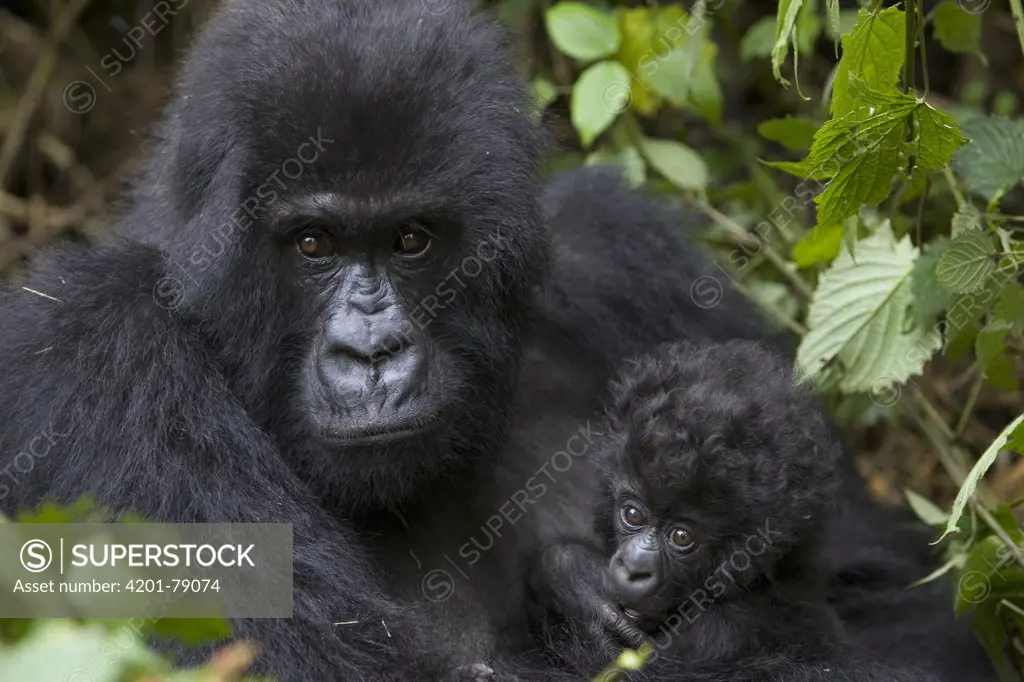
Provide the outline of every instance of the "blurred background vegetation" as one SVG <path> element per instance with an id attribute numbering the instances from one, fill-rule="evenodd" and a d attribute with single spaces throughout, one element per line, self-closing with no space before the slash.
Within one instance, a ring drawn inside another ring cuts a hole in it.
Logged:
<path id="1" fill-rule="evenodd" d="M 546 172 L 595 163 L 619 164 L 631 181 L 707 216 L 706 239 L 722 274 L 716 281 L 694 283 L 697 304 L 714 305 L 715 286 L 733 281 L 799 342 L 798 364 L 824 388 L 870 490 L 884 503 L 909 506 L 931 526 L 963 529 L 936 548 L 954 576 L 994 563 L 1004 584 L 978 599 L 960 594 L 951 607 L 990 627 L 980 633 L 1006 679 L 1020 679 L 1024 626 L 1024 568 L 1016 504 L 1024 497 L 1024 432 L 1020 424 L 1024 309 L 1021 266 L 1024 261 L 1024 132 L 1020 98 L 1024 90 L 1024 13 L 1019 0 L 907 0 L 903 2 L 818 0 L 658 2 L 504 0 L 486 3 L 513 29 L 521 73 L 536 91 L 540 119 L 558 144 Z M 147 128 L 171 94 L 176 70 L 195 30 L 217 3 L 210 0 L 8 0 L 0 12 L 0 277 L 16 283 L 36 251 L 59 240 L 92 241 L 109 230 L 123 183 L 145 151 Z M 441 12 L 454 0 L 422 0 L 430 11 Z"/>

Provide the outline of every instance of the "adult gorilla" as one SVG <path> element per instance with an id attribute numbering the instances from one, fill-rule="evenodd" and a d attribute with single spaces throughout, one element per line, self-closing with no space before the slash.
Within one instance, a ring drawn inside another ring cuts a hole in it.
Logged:
<path id="1" fill-rule="evenodd" d="M 587 521 L 586 505 L 574 498 L 575 484 L 590 475 L 583 453 L 596 434 L 587 422 L 614 363 L 657 342 L 684 335 L 730 338 L 761 335 L 754 313 L 729 292 L 697 287 L 723 300 L 708 310 L 695 305 L 688 292 L 706 268 L 676 232 L 676 217 L 626 191 L 607 173 L 563 176 L 542 194 L 534 173 L 539 146 L 526 97 L 493 25 L 459 8 L 437 16 L 418 0 L 229 0 L 200 36 L 117 236 L 101 246 L 57 248 L 35 262 L 27 287 L 7 293 L 0 336 L 0 465 L 7 467 L 5 511 L 91 494 L 114 509 L 174 522 L 291 522 L 295 533 L 295 617 L 290 621 L 240 621 L 239 632 L 264 643 L 260 669 L 287 679 L 430 680 L 520 645 L 518 562 L 523 552 L 550 534 Z M 939 600 L 920 606 L 946 659 L 969 656 Z M 66 435 L 26 472 L 14 456 L 50 427 Z M 872 523 L 857 541 L 873 564 L 887 523 Z M 854 583 L 879 594 L 893 585 L 886 569 Z"/>

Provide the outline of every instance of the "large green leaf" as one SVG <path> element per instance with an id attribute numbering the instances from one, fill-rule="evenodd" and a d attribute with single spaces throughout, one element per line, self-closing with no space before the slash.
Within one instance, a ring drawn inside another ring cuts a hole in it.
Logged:
<path id="1" fill-rule="evenodd" d="M 593 142 L 629 105 L 629 88 L 630 76 L 624 67 L 616 61 L 607 60 L 591 65 L 581 74 L 573 88 L 571 100 L 571 119 L 584 147 L 589 147 Z"/>
<path id="2" fill-rule="evenodd" d="M 614 55 L 619 48 L 621 37 L 618 22 L 614 16 L 583 3 L 566 1 L 557 3 L 548 9 L 545 15 L 548 34 L 557 48 L 566 55 L 584 61 L 590 61 Z"/>
<path id="3" fill-rule="evenodd" d="M 913 96 L 897 92 L 881 92 L 870 89 L 859 77 L 851 76 L 850 87 L 859 103 L 855 110 L 839 118 L 833 118 L 818 130 L 807 157 L 799 163 L 779 162 L 770 165 L 792 173 L 814 179 L 831 178 L 824 191 L 816 197 L 819 225 L 837 224 L 857 212 L 862 205 L 874 206 L 891 194 L 893 178 L 907 163 L 908 154 L 915 155 L 917 171 L 927 172 L 945 165 L 964 141 L 954 120 Z M 915 122 L 916 138 L 910 142 L 905 141 L 906 122 L 909 117 Z"/>
<path id="4" fill-rule="evenodd" d="M 676 141 L 645 138 L 642 142 L 641 151 L 651 166 L 676 186 L 682 189 L 703 191 L 707 187 L 709 176 L 706 162 L 692 149 Z"/>
<path id="5" fill-rule="evenodd" d="M 1013 184 L 1024 179 L 1024 124 L 999 117 L 978 117 L 962 122 L 961 130 L 972 141 L 953 156 L 953 167 L 971 190 L 990 201 Z"/>
<path id="6" fill-rule="evenodd" d="M 910 278 L 918 252 L 907 236 L 896 243 L 887 220 L 874 234 L 857 243 L 856 262 L 846 248 L 822 276 L 811 303 L 807 320 L 808 331 L 798 348 L 797 365 L 809 376 L 822 378 L 831 366 L 839 365 L 839 389 L 848 392 L 881 390 L 921 372 L 925 363 L 941 344 L 937 331 L 917 325 L 909 309 L 912 302 Z"/>
<path id="7" fill-rule="evenodd" d="M 841 117 L 857 109 L 860 105 L 850 89 L 850 77 L 854 76 L 864 81 L 868 88 L 878 91 L 888 91 L 896 86 L 905 60 L 905 14 L 895 6 L 873 13 L 866 10 L 860 10 L 857 23 L 852 32 L 842 38 L 842 54 L 833 83 L 831 113 L 834 118 Z"/>

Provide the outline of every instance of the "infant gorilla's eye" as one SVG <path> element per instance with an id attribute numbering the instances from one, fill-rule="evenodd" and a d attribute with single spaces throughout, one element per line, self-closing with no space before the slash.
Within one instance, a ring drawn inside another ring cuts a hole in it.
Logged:
<path id="1" fill-rule="evenodd" d="M 669 540 L 671 544 L 675 549 L 687 551 L 692 550 L 695 545 L 695 541 L 690 531 L 683 527 L 676 527 L 669 533 Z"/>
<path id="2" fill-rule="evenodd" d="M 421 228 L 415 227 L 403 227 L 398 233 L 394 248 L 396 253 L 405 256 L 416 256 L 425 252 L 430 246 L 432 239 L 432 235 Z"/>
<path id="3" fill-rule="evenodd" d="M 629 528 L 636 529 L 643 527 L 646 523 L 646 519 L 643 512 L 637 507 L 631 504 L 625 504 L 621 510 L 621 517 L 625 526 Z"/>
<path id="4" fill-rule="evenodd" d="M 296 244 L 301 255 L 309 259 L 321 259 L 326 258 L 332 255 L 336 252 L 336 245 L 332 237 L 326 232 L 322 230 L 310 230 L 301 234 L 298 238 Z"/>

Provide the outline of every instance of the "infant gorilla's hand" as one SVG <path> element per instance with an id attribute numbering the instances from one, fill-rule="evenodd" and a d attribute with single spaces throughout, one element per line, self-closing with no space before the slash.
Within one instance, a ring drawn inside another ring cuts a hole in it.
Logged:
<path id="1" fill-rule="evenodd" d="M 637 626 L 635 622 L 626 615 L 619 606 L 606 598 L 600 597 L 596 606 L 596 610 L 599 621 L 605 632 L 610 633 L 627 646 L 636 649 L 640 647 L 647 639 L 647 635 Z"/>

